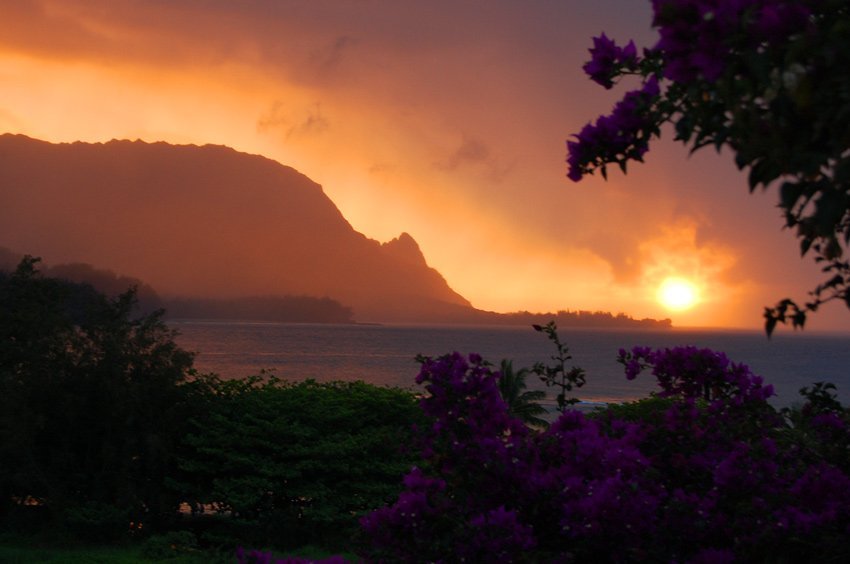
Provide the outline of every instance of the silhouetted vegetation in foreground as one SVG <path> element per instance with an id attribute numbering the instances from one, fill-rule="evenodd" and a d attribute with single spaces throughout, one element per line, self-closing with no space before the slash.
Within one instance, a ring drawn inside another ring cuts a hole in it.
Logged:
<path id="1" fill-rule="evenodd" d="M 618 355 L 628 379 L 650 371 L 660 385 L 658 396 L 586 415 L 569 408 L 586 375 L 569 364 L 570 356 L 553 323 L 538 327 L 558 348 L 550 366 L 540 363 L 527 371 L 504 364 L 508 379 L 477 355 L 424 358 L 416 380 L 426 391 L 420 400 L 407 391 L 354 383 L 285 382 L 262 376 L 230 381 L 194 372 L 191 355 L 176 346 L 159 313 L 135 315 L 133 291 L 110 300 L 86 285 L 40 276 L 34 259 L 26 258 L 12 274 L 0 274 L 0 540 L 49 537 L 67 543 L 122 544 L 150 559 L 216 554 L 245 562 L 274 561 L 266 547 L 284 551 L 310 545 L 373 561 L 414 562 L 461 558 L 471 562 L 630 561 L 846 561 L 850 556 L 845 535 L 850 525 L 850 415 L 824 382 L 802 390 L 804 404 L 776 411 L 767 401 L 773 389 L 746 368 L 713 351 L 691 347 L 657 350 L 639 346 Z M 533 372 L 559 391 L 559 416 L 552 422 L 540 420 L 522 381 Z"/>
<path id="2" fill-rule="evenodd" d="M 260 377 L 225 382 L 213 375 L 199 375 L 192 369 L 192 355 L 176 346 L 159 313 L 135 317 L 132 291 L 111 301 L 88 286 L 40 276 L 34 259 L 26 258 L 13 274 L 0 274 L 0 478 L 0 526 L 9 532 L 32 533 L 47 530 L 82 541 L 101 542 L 150 538 L 185 531 L 180 546 L 218 547 L 231 553 L 240 544 L 287 546 L 315 542 L 337 547 L 348 545 L 357 528 L 356 517 L 391 501 L 401 489 L 400 478 L 416 457 L 409 449 L 412 424 L 422 418 L 412 393 L 361 383 L 291 383 Z"/>

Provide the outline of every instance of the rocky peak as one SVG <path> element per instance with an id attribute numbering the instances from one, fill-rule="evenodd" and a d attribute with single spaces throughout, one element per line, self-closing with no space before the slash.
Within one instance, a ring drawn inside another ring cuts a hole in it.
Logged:
<path id="1" fill-rule="evenodd" d="M 399 237 L 395 238 L 388 242 L 381 245 L 383 252 L 387 255 L 399 261 L 410 264 L 421 265 L 426 265 L 426 260 L 417 242 L 407 232 L 402 232 Z"/>

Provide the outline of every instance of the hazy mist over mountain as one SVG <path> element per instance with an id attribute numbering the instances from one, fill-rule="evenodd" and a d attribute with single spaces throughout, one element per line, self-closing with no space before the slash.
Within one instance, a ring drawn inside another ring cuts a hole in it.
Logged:
<path id="1" fill-rule="evenodd" d="M 87 263 L 144 281 L 163 296 L 186 296 L 206 298 L 300 295 L 332 298 L 352 308 L 357 321 L 444 321 L 472 308 L 467 300 L 452 290 L 437 271 L 429 267 L 415 240 L 405 233 L 384 245 L 355 231 L 317 184 L 295 170 L 259 156 L 240 153 L 222 146 L 177 146 L 164 143 L 113 141 L 103 144 L 52 144 L 17 135 L 2 135 L 0 143 L 0 245 L 17 252 L 42 256 L 47 264 Z"/>

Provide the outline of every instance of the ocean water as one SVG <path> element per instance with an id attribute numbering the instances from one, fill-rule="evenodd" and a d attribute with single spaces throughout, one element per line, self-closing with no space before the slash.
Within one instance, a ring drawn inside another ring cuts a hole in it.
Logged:
<path id="1" fill-rule="evenodd" d="M 168 324 L 180 333 L 177 340 L 182 347 L 196 353 L 195 367 L 204 372 L 214 372 L 225 378 L 242 377 L 269 370 L 278 377 L 293 380 L 312 378 L 320 381 L 361 380 L 374 384 L 416 389 L 414 380 L 418 370 L 415 355 L 437 356 L 455 351 L 465 354 L 475 352 L 497 365 L 502 358 L 512 359 L 515 368 L 529 367 L 537 361 L 548 362 L 556 350 L 544 335 L 528 327 L 477 327 L 390 325 L 344 325 L 226 322 L 173 321 Z M 768 340 L 762 332 L 675 329 L 659 331 L 563 328 L 558 333 L 573 357 L 571 364 L 585 368 L 588 383 L 575 394 L 587 404 L 628 401 L 644 397 L 657 388 L 651 374 L 643 374 L 633 381 L 626 380 L 622 366 L 615 361 L 619 349 L 635 346 L 665 347 L 691 345 L 723 351 L 733 361 L 745 364 L 775 387 L 777 394 L 773 401 L 777 406 L 789 405 L 799 399 L 798 389 L 818 381 L 832 382 L 837 386 L 839 399 L 846 404 L 850 403 L 850 335 L 833 335 L 802 332 L 783 332 Z M 531 389 L 547 389 L 533 374 L 527 381 Z"/>

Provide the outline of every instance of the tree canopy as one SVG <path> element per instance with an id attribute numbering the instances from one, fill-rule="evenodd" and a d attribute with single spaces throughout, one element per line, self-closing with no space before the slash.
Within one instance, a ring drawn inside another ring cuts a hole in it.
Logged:
<path id="1" fill-rule="evenodd" d="M 36 267 L 38 260 L 27 256 L 13 274 L 0 274 L 0 460 L 0 516 L 17 505 L 38 504 L 53 517 L 69 525 L 98 522 L 98 534 L 104 535 L 103 520 L 111 521 L 117 532 L 126 532 L 127 523 L 143 514 L 148 522 L 174 509 L 177 500 L 170 499 L 162 481 L 172 472 L 174 448 L 185 426 L 186 388 L 180 386 L 192 372 L 192 355 L 179 348 L 157 313 L 133 318 L 135 297 L 133 289 L 111 300 L 89 286 L 41 276 Z"/>

